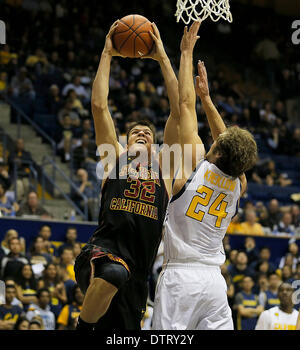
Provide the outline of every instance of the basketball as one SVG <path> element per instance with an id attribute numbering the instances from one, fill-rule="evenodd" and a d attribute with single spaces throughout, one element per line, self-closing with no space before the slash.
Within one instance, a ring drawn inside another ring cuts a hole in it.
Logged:
<path id="1" fill-rule="evenodd" d="M 115 49 L 122 55 L 131 58 L 138 58 L 149 54 L 153 48 L 154 42 L 149 32 L 153 30 L 151 23 L 148 19 L 140 15 L 135 14 L 126 16 L 119 20 L 118 26 L 115 31 L 112 38 Z"/>

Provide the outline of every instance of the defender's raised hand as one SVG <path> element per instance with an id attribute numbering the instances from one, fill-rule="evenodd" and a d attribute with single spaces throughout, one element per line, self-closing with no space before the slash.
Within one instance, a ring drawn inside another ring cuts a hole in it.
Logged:
<path id="1" fill-rule="evenodd" d="M 205 97 L 209 96 L 209 87 L 208 83 L 207 74 L 206 68 L 203 61 L 198 61 L 198 76 L 196 76 L 196 83 L 195 87 L 196 93 L 201 99 Z"/>
<path id="2" fill-rule="evenodd" d="M 201 37 L 197 35 L 201 24 L 201 22 L 195 22 L 190 26 L 189 30 L 187 26 L 185 26 L 184 31 L 183 37 L 182 38 L 180 47 L 181 51 L 181 52 L 188 51 L 192 52 L 197 41 L 197 40 Z"/>
<path id="3" fill-rule="evenodd" d="M 166 53 L 160 36 L 160 33 L 155 23 L 153 22 L 152 21 L 152 25 L 154 32 L 154 33 L 151 31 L 149 31 L 149 33 L 154 41 L 154 46 L 151 52 L 147 55 L 142 56 L 141 58 L 149 58 L 155 60 L 160 61 L 166 57 Z"/>

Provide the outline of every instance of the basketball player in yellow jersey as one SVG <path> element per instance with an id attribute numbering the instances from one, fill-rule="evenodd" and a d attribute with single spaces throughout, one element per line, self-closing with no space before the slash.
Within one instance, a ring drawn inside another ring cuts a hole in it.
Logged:
<path id="1" fill-rule="evenodd" d="M 193 76 L 193 50 L 198 37 L 199 23 L 194 23 L 188 31 L 186 26 L 181 43 L 181 54 L 179 76 L 180 136 L 182 149 L 189 147 L 189 151 L 183 152 L 182 164 L 174 183 L 165 221 L 164 252 L 164 265 L 157 284 L 154 309 L 153 329 L 157 330 L 161 329 L 182 330 L 187 329 L 218 330 L 234 329 L 226 292 L 227 288 L 219 267 L 226 261 L 222 242 L 228 226 L 237 209 L 239 199 L 246 187 L 244 172 L 255 164 L 257 156 L 257 147 L 252 135 L 248 131 L 235 127 L 227 129 L 210 98 L 204 63 L 199 62 L 198 67 L 199 74 L 196 84 L 196 91 L 200 98 L 208 119 L 214 142 L 206 156 L 203 144 L 198 134 L 197 117 L 195 109 L 196 97 Z"/>

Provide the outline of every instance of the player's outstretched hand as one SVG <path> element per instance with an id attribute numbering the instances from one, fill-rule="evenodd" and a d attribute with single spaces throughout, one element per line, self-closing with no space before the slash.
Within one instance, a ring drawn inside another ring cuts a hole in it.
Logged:
<path id="1" fill-rule="evenodd" d="M 203 61 L 198 61 L 198 76 L 196 76 L 196 83 L 195 87 L 196 93 L 200 98 L 203 98 L 209 96 L 209 88 L 208 84 L 207 73 L 206 68 Z"/>
<path id="2" fill-rule="evenodd" d="M 122 55 L 113 47 L 112 37 L 114 32 L 118 25 L 118 21 L 120 20 L 118 20 L 114 22 L 110 28 L 110 29 L 107 35 L 106 34 L 106 39 L 104 48 L 103 53 L 105 53 L 111 56 L 115 56 L 126 57 Z"/>
<path id="3" fill-rule="evenodd" d="M 197 40 L 201 37 L 197 35 L 201 24 L 201 22 L 195 22 L 190 26 L 189 30 L 187 26 L 185 26 L 183 35 L 180 46 L 181 52 L 188 51 L 192 52 L 197 41 Z"/>
<path id="4" fill-rule="evenodd" d="M 141 58 L 148 58 L 160 61 L 166 57 L 166 53 L 160 36 L 160 33 L 155 23 L 153 22 L 152 21 L 152 25 L 154 33 L 151 32 L 153 31 L 149 31 L 149 32 L 151 36 L 154 41 L 154 46 L 150 54 L 142 56 Z"/>

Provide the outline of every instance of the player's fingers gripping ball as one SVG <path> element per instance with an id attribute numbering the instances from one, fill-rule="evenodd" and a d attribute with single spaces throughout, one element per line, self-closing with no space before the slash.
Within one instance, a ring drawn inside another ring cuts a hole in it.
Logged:
<path id="1" fill-rule="evenodd" d="M 151 22 L 146 18 L 140 15 L 129 15 L 120 19 L 118 22 L 118 25 L 114 31 L 112 38 L 113 44 L 115 49 L 123 56 L 134 58 L 139 58 L 148 55 L 152 50 L 154 45 L 154 41 L 149 32 L 155 33 L 154 32 Z"/>

